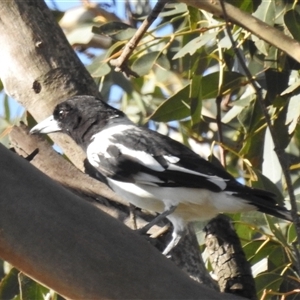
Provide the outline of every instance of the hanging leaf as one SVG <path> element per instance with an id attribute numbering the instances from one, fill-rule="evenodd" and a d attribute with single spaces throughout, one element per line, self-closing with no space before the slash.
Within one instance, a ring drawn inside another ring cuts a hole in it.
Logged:
<path id="1" fill-rule="evenodd" d="M 275 146 L 272 138 L 270 132 L 270 131 L 267 127 L 265 134 L 263 158 L 262 173 L 268 178 L 277 186 L 280 191 L 282 191 L 282 175 L 283 175 L 281 166 L 279 162 L 278 157 L 274 150 Z"/>
<path id="2" fill-rule="evenodd" d="M 91 76 L 95 78 L 104 76 L 110 73 L 111 69 L 111 68 L 107 62 L 105 62 L 105 56 L 103 55 L 101 55 L 96 58 L 95 58 L 91 64 L 86 67 L 89 72 L 91 75 Z"/>
<path id="3" fill-rule="evenodd" d="M 22 300 L 33 300 L 31 299 L 38 300 L 45 300 L 45 296 L 49 293 L 49 289 L 37 283 L 22 273 L 19 273 L 19 280 L 20 288 L 22 296 Z"/>
<path id="4" fill-rule="evenodd" d="M 149 119 L 151 119 L 155 121 L 163 122 L 167 122 L 173 120 L 178 120 L 186 118 L 190 113 L 190 109 L 188 105 L 187 106 L 187 102 L 191 102 L 189 100 L 189 91 L 190 85 L 187 85 L 169 98 L 160 105 L 149 117 Z"/>
<path id="5" fill-rule="evenodd" d="M 189 95 L 191 103 L 190 108 L 190 113 L 192 121 L 192 124 L 196 124 L 200 121 L 201 117 L 202 103 L 201 95 L 202 97 L 201 86 L 201 80 L 202 76 L 200 75 L 194 75 L 191 81 L 190 87 L 190 91 Z"/>
<path id="6" fill-rule="evenodd" d="M 289 101 L 288 106 L 287 112 L 285 125 L 289 126 L 288 127 L 288 134 L 292 134 L 297 126 L 300 115 L 300 95 L 294 95 L 296 96 L 292 96 Z"/>
<path id="7" fill-rule="evenodd" d="M 131 67 L 132 71 L 133 71 L 139 75 L 139 76 L 143 76 L 149 73 L 155 63 L 160 55 L 160 51 L 153 51 L 155 52 L 150 52 L 143 55 L 139 57 L 132 63 Z"/>
<path id="8" fill-rule="evenodd" d="M 108 22 L 98 27 L 94 26 L 92 27 L 92 31 L 93 33 L 108 36 L 116 40 L 121 41 L 130 39 L 135 33 L 136 29 L 127 24 L 120 22 Z"/>
<path id="9" fill-rule="evenodd" d="M 187 9 L 187 5 L 183 3 L 168 3 L 165 7 L 165 11 L 161 12 L 159 15 L 159 17 L 167 17 L 176 15 L 186 13 Z"/>
<path id="10" fill-rule="evenodd" d="M 255 279 L 256 287 L 258 295 L 258 299 L 260 299 L 262 295 L 265 290 L 269 290 L 278 291 L 278 290 L 284 279 L 280 274 L 270 273 L 262 273 L 264 274 L 259 274 Z M 268 299 L 270 298 L 264 297 L 264 299 Z"/>
<path id="11" fill-rule="evenodd" d="M 292 10 L 288 10 L 284 15 L 284 22 L 289 31 L 295 40 L 300 41 L 300 14 L 294 9 L 290 9 Z"/>
<path id="12" fill-rule="evenodd" d="M 188 43 L 182 48 L 181 48 L 173 58 L 173 60 L 180 58 L 186 55 L 187 54 L 193 55 L 198 49 L 209 43 L 211 44 L 216 42 L 216 37 L 218 33 L 217 31 L 209 32 L 207 30 L 207 32 L 192 40 Z"/>
<path id="13" fill-rule="evenodd" d="M 13 268 L 12 268 L 6 276 L 1 280 L 0 287 L 0 299 L 12 299 L 17 295 L 19 294 L 19 289 L 18 276 L 19 272 L 17 269 Z"/>
<path id="14" fill-rule="evenodd" d="M 162 122 L 166 122 L 174 120 L 179 120 L 191 116 L 190 112 L 191 104 L 191 100 L 190 96 L 187 86 L 187 90 L 183 93 L 175 94 L 162 103 L 153 113 L 149 118 L 153 120 Z M 201 91 L 202 95 L 199 95 L 199 99 L 203 100 L 217 97 L 218 93 L 219 73 L 215 72 L 203 77 L 197 84 L 201 86 Z M 238 90 L 242 85 L 244 89 L 243 83 L 245 81 L 245 77 L 239 73 L 233 72 L 224 72 L 223 84 L 222 86 L 221 93 L 225 94 L 234 92 Z"/>

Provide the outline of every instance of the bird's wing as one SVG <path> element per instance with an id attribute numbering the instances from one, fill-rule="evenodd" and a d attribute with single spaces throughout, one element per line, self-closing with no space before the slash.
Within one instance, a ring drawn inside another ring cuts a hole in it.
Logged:
<path id="1" fill-rule="evenodd" d="M 133 126 L 120 132 L 115 131 L 108 137 L 105 133 L 100 133 L 94 140 L 89 147 L 88 152 L 88 158 L 91 163 L 95 167 L 106 176 L 122 181 L 128 181 L 141 184 L 168 187 L 182 187 L 205 188 L 215 192 L 218 192 L 226 189 L 229 182 L 236 181 L 224 170 L 213 165 L 209 162 L 205 160 L 183 145 L 167 137 L 146 129 Z"/>
<path id="2" fill-rule="evenodd" d="M 291 220 L 289 212 L 283 207 L 277 205 L 276 198 L 274 194 L 270 192 L 245 186 L 239 183 L 224 169 L 214 165 L 199 156 L 190 149 L 166 136 L 164 136 L 152 131 L 134 126 L 122 126 L 104 133 L 100 133 L 95 136 L 93 141 L 88 148 L 87 155 L 91 164 L 104 175 L 111 178 L 119 181 L 137 183 L 135 184 L 163 187 L 183 187 L 205 189 L 214 192 L 223 192 L 237 199 L 244 199 L 247 203 L 252 205 L 261 211 L 284 219 Z"/>

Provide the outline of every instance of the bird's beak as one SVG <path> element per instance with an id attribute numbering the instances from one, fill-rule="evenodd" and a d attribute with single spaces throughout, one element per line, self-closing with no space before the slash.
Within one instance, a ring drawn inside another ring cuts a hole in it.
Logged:
<path id="1" fill-rule="evenodd" d="M 59 125 L 57 121 L 54 118 L 52 114 L 51 116 L 42 121 L 35 126 L 30 130 L 30 134 L 41 133 L 46 134 L 54 132 L 61 131 L 62 129 Z"/>

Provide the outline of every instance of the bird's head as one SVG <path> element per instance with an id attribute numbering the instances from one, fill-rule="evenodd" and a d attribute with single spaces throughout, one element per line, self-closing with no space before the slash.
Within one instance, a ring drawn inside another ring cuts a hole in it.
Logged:
<path id="1" fill-rule="evenodd" d="M 53 114 L 33 127 L 30 132 L 31 134 L 40 133 L 46 134 L 60 131 L 69 135 L 79 144 L 83 144 L 86 138 L 90 138 L 95 131 L 100 130 L 104 127 L 108 119 L 112 116 L 117 116 L 121 113 L 119 111 L 111 107 L 102 101 L 92 96 L 87 96 L 75 96 L 57 105 L 54 110 Z"/>

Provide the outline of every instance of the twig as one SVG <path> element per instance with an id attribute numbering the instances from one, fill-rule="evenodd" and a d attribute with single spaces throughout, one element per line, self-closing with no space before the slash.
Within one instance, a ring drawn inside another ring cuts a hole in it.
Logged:
<path id="1" fill-rule="evenodd" d="M 138 74 L 131 70 L 127 65 L 127 61 L 148 29 L 156 19 L 161 11 L 162 11 L 165 5 L 168 1 L 169 0 L 158 0 L 156 4 L 151 12 L 148 16 L 143 22 L 134 35 L 126 45 L 122 53 L 119 58 L 111 60 L 110 64 L 115 67 L 115 71 L 118 72 L 122 71 L 121 72 L 125 73 L 125 75 L 129 77 L 130 75 L 138 78 Z"/>
<path id="2" fill-rule="evenodd" d="M 223 132 L 221 118 L 221 108 L 222 96 L 220 95 L 218 95 L 216 99 L 216 105 L 217 111 L 216 120 L 218 131 L 218 139 L 220 143 L 220 145 L 222 145 L 224 144 L 223 136 Z M 224 148 L 222 146 L 219 147 L 221 163 L 222 164 L 225 169 L 226 167 L 225 151 Z"/>
<path id="3" fill-rule="evenodd" d="M 221 0 L 220 2 L 223 12 L 223 17 L 225 21 L 226 25 L 226 30 L 238 60 L 250 83 L 253 87 L 255 91 L 257 96 L 257 100 L 260 106 L 264 116 L 267 126 L 269 129 L 274 145 L 274 150 L 277 156 L 282 169 L 284 175 L 289 196 L 291 204 L 291 214 L 296 230 L 297 238 L 299 244 L 300 238 L 300 222 L 299 217 L 297 213 L 297 205 L 291 178 L 289 170 L 288 158 L 285 152 L 281 147 L 276 134 L 272 125 L 271 119 L 264 101 L 262 96 L 261 89 L 253 77 L 245 63 L 245 62 L 239 50 L 236 46 L 235 40 L 233 38 L 230 27 L 231 25 L 229 21 L 224 3 L 224 0 Z M 300 255 L 296 248 L 295 250 L 297 258 L 297 268 L 300 273 Z"/>

